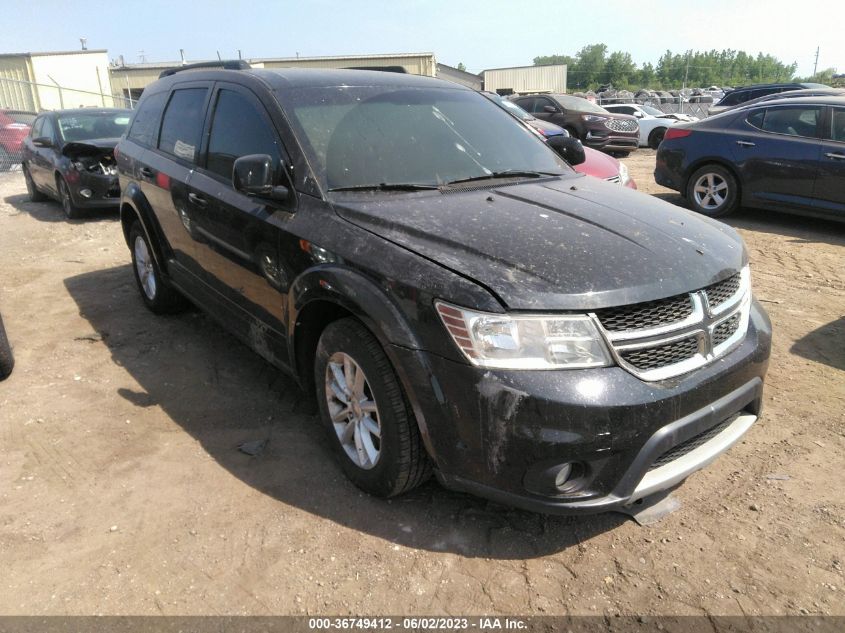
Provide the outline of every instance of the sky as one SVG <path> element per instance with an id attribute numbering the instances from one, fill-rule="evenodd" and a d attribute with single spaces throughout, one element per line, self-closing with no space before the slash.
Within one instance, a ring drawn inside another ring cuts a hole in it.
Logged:
<path id="1" fill-rule="evenodd" d="M 531 65 L 534 56 L 556 54 L 573 54 L 586 44 L 605 43 L 610 49 L 629 52 L 637 64 L 655 63 L 664 51 L 731 49 L 771 54 L 786 63 L 798 63 L 797 75 L 811 75 L 817 46 L 819 71 L 832 66 L 845 73 L 845 0 L 670 0 L 550 0 L 543 2 L 460 0 L 281 0 L 165 2 L 153 0 L 86 3 L 51 0 L 0 0 L 0 53 L 33 52 L 79 49 L 79 37 L 86 37 L 89 49 L 107 48 L 111 59 L 123 55 L 126 62 L 178 61 L 180 48 L 191 61 L 217 58 L 237 58 L 239 48 L 244 58 L 419 52 L 433 52 L 438 62 L 455 66 L 462 62 L 472 72 L 499 67 Z"/>

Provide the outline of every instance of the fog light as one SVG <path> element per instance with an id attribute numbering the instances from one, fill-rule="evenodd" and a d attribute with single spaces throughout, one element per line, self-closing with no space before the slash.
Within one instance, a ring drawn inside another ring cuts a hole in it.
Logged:
<path id="1" fill-rule="evenodd" d="M 566 486 L 566 484 L 572 471 L 572 464 L 567 463 L 561 465 L 555 476 L 555 485 L 558 489 L 563 490 Z"/>
<path id="2" fill-rule="evenodd" d="M 90 198 L 92 195 L 92 190 L 91 190 L 87 188 L 84 188 L 79 191 L 80 195 L 81 195 L 86 198 Z"/>

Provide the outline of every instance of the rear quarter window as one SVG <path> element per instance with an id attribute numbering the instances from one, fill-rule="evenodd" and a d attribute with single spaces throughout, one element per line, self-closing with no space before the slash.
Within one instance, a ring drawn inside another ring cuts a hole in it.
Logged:
<path id="1" fill-rule="evenodd" d="M 155 146 L 157 138 L 159 120 L 168 94 L 165 92 L 148 95 L 139 105 L 136 112 L 127 137 L 141 144 L 149 146 Z"/>

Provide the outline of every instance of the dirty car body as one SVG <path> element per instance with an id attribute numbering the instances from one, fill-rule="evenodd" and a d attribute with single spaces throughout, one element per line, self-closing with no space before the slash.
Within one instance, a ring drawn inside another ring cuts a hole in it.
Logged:
<path id="1" fill-rule="evenodd" d="M 746 250 L 734 229 L 623 187 L 577 174 L 540 139 L 480 94 L 436 79 L 360 71 L 185 69 L 148 87 L 117 155 L 122 192 L 121 218 L 146 302 L 155 312 L 157 297 L 144 282 L 150 276 L 200 305 L 271 363 L 292 373 L 319 401 L 332 398 L 346 371 L 329 358 L 325 377 L 319 370 L 334 324 L 344 323 L 380 355 L 398 391 L 373 391 L 349 410 L 371 407 L 370 436 L 344 425 L 358 412 L 320 407 L 345 472 L 365 490 L 389 496 L 417 484 L 374 486 L 368 477 L 393 459 L 385 401 L 401 393 L 400 413 L 421 440 L 421 453 L 402 453 L 403 464 L 427 462 L 443 485 L 533 510 L 561 513 L 611 511 L 673 486 L 736 443 L 759 416 L 771 334 L 768 318 L 751 294 Z M 226 112 L 236 113 L 244 131 L 251 116 L 262 131 L 252 143 L 223 134 Z M 243 185 L 240 165 L 265 165 L 272 176 L 260 190 Z M 344 350 L 372 377 L 352 340 Z M 224 160 L 214 147 L 239 144 Z M 352 465 L 357 449 L 373 459 Z"/>
<path id="2" fill-rule="evenodd" d="M 115 208 L 119 205 L 119 188 L 114 149 L 131 116 L 131 110 L 96 108 L 84 108 L 43 113 L 36 118 L 28 137 L 24 140 L 22 160 L 25 176 L 36 190 L 63 203 L 66 211 L 80 209 Z"/>

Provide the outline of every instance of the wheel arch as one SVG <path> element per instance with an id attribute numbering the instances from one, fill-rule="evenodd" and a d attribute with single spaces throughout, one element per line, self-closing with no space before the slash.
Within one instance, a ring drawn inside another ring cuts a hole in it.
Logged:
<path id="1" fill-rule="evenodd" d="M 120 221 L 125 242 L 129 247 L 129 235 L 132 224 L 137 220 L 140 224 L 153 251 L 153 256 L 160 270 L 166 274 L 166 242 L 151 207 L 136 184 L 131 182 L 123 193 L 120 205 Z"/>

